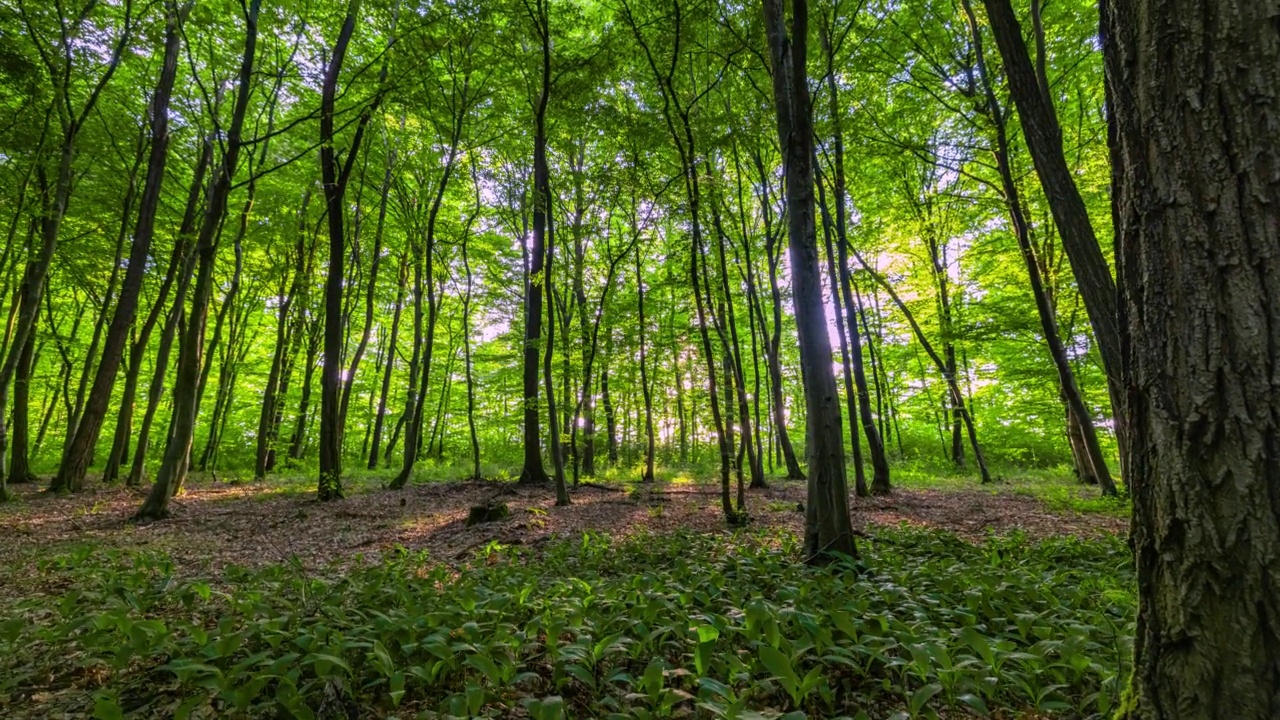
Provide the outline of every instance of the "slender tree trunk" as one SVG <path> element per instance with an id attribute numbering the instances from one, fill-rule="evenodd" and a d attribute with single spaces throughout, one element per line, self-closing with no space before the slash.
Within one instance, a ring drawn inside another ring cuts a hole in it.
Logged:
<path id="1" fill-rule="evenodd" d="M 948 366 L 925 335 L 912 313 L 885 278 L 873 270 L 857 251 L 851 247 L 851 251 L 859 263 L 888 294 L 908 322 L 917 340 L 943 377 L 951 396 L 951 406 L 959 411 L 971 445 L 983 484 L 991 482 L 991 477 L 977 439 L 976 429 L 972 418 L 963 401 L 963 395 L 954 374 L 948 371 Z"/>
<path id="2" fill-rule="evenodd" d="M 561 433 L 556 409 L 553 376 L 552 372 L 555 342 L 555 315 L 553 263 L 554 255 L 554 233 L 550 210 L 550 192 L 544 152 L 543 160 L 542 185 L 534 188 L 546 204 L 545 270 L 543 279 L 546 290 L 547 330 L 546 345 L 543 358 L 543 368 L 548 410 L 548 444 L 552 453 L 557 507 L 571 504 L 567 489 L 562 448 Z M 549 53 L 549 34 L 544 34 L 544 52 Z M 535 210 L 535 234 L 537 229 L 536 208 Z M 549 76 L 544 76 L 544 83 L 549 83 Z"/>
<path id="3" fill-rule="evenodd" d="M 358 1 L 351 0 L 323 79 L 320 125 L 320 155 L 329 239 L 328 272 L 325 285 L 324 302 L 323 361 L 321 373 L 321 393 L 318 498 L 322 501 L 341 499 L 344 495 L 342 487 L 342 459 L 344 407 L 341 400 L 343 352 L 345 348 L 343 303 L 344 261 L 346 257 L 345 214 L 345 193 L 350 171 L 359 152 L 359 147 L 368 118 L 367 111 L 361 115 L 355 135 L 343 166 L 339 167 L 334 141 L 334 120 L 337 83 L 357 20 Z M 376 273 L 377 257 L 375 253 L 372 272 Z"/>
<path id="4" fill-rule="evenodd" d="M 763 0 L 766 30 L 769 39 L 777 129 L 785 157 L 789 247 L 793 292 L 793 306 L 798 330 L 807 421 L 807 451 L 809 459 L 808 500 L 806 504 L 804 552 L 809 563 L 827 562 L 838 554 L 857 556 L 850 516 L 839 403 L 822 294 L 821 274 L 816 237 L 814 190 L 814 142 L 807 70 L 808 0 L 792 0 L 791 34 L 789 38 L 783 0 Z"/>
<path id="5" fill-rule="evenodd" d="M 766 360 L 768 367 L 773 421 L 779 449 L 787 469 L 786 480 L 804 480 L 805 475 L 797 459 L 787 426 L 786 409 L 781 365 L 782 299 L 778 270 L 781 254 L 777 235 L 766 227 L 766 261 L 768 268 L 770 295 L 773 319 L 772 333 L 768 332 L 763 315 L 759 318 L 762 336 L 768 338 L 765 349 Z M 767 174 L 761 157 L 757 154 L 754 159 L 762 187 L 767 188 L 765 181 Z M 762 205 L 768 208 L 770 201 L 766 193 L 762 199 Z"/>
<path id="6" fill-rule="evenodd" d="M 73 58 L 79 54 L 71 45 L 94 8 L 88 5 L 71 33 L 65 21 L 61 26 L 62 37 L 56 52 L 40 54 L 46 64 L 45 68 L 54 82 L 54 106 L 62 131 L 62 140 L 57 157 L 56 175 L 51 185 L 43 164 L 38 164 L 36 175 L 41 192 L 40 246 L 31 250 L 23 282 L 17 323 L 9 337 L 0 368 L 0 502 L 8 498 L 6 483 L 8 436 L 6 422 L 9 389 L 28 336 L 34 327 L 45 288 L 45 281 L 53 260 L 61 227 L 74 185 L 74 163 L 78 137 L 102 93 L 120 64 L 120 60 L 132 37 L 133 7 L 132 0 L 124 0 L 123 27 L 114 44 L 106 68 L 91 87 L 78 115 L 73 113 L 71 90 L 65 79 L 77 74 Z M 64 62 L 54 63 L 53 57 L 65 58 Z"/>
<path id="7" fill-rule="evenodd" d="M 303 377 L 295 426 L 290 445 L 289 458 L 294 461 L 299 461 L 304 457 L 309 426 L 311 418 L 311 397 L 313 392 L 315 372 L 321 344 L 321 323 L 313 319 L 305 322 L 306 342 Z"/>
<path id="8" fill-rule="evenodd" d="M 606 457 L 611 466 L 616 466 L 619 460 L 618 449 L 617 419 L 609 387 L 609 376 L 608 357 L 610 353 L 606 351 L 606 358 L 601 374 L 601 396 L 606 418 Z M 611 341 L 607 344 L 612 345 L 612 334 L 609 335 Z"/>
<path id="9" fill-rule="evenodd" d="M 408 268 L 407 257 L 402 254 L 398 273 L 397 294 L 394 308 L 391 328 L 387 340 L 388 346 L 386 352 L 387 357 L 384 365 L 382 379 L 370 446 L 370 454 L 367 467 L 372 470 L 378 466 L 379 453 L 388 405 L 388 399 L 397 349 L 397 344 L 406 290 Z"/>
<path id="10" fill-rule="evenodd" d="M 14 403 L 12 429 L 12 463 L 9 475 L 12 483 L 30 483 L 38 481 L 30 467 L 29 436 L 30 384 L 32 378 L 33 362 L 35 351 L 35 332 L 29 332 L 20 354 L 14 381 Z"/>
<path id="11" fill-rule="evenodd" d="M 645 467 L 641 478 L 642 482 L 654 482 L 655 437 L 653 418 L 653 405 L 649 381 L 646 338 L 647 328 L 644 286 L 641 257 L 642 247 L 638 245 L 635 252 L 635 271 L 637 290 L 637 302 L 639 326 L 639 359 L 641 386 L 644 404 L 646 442 Z"/>
<path id="12" fill-rule="evenodd" d="M 821 211 L 829 281 L 832 292 L 832 305 L 837 317 L 836 327 L 840 346 L 841 363 L 845 394 L 846 410 L 850 419 L 849 437 L 855 476 L 855 494 L 859 497 L 869 497 L 871 493 L 866 478 L 857 418 L 858 395 L 854 384 L 847 329 L 843 316 L 839 287 L 840 281 L 835 265 L 835 252 L 832 240 L 833 228 L 825 196 L 824 182 L 820 175 L 815 183 L 818 195 L 818 206 Z"/>
<path id="13" fill-rule="evenodd" d="M 1062 134 L 1049 87 L 1041 82 L 1043 73 L 1037 73 L 1029 56 L 1023 34 L 1010 0 L 984 0 L 988 18 L 1001 57 L 1011 96 L 1021 118 L 1022 131 L 1073 272 L 1100 350 L 1116 417 L 1122 456 L 1127 446 L 1120 402 L 1123 391 L 1121 379 L 1122 360 L 1115 283 L 1095 233 L 1085 204 L 1063 152 Z"/>
<path id="14" fill-rule="evenodd" d="M 543 318 L 543 284 L 551 280 L 545 271 L 547 217 L 549 210 L 549 172 L 546 156 L 545 116 L 551 89 L 551 55 L 546 0 L 535 0 L 536 12 L 530 11 L 542 41 L 541 56 L 542 84 L 534 109 L 533 186 L 534 192 L 532 242 L 529 253 L 529 278 L 525 290 L 525 334 L 523 352 L 523 406 L 524 425 L 523 442 L 524 460 L 519 482 L 523 484 L 541 484 L 549 481 L 542 461 L 538 380 Z M 556 443 L 559 439 L 553 436 L 548 443 Z"/>
<path id="15" fill-rule="evenodd" d="M 1059 334 L 1057 319 L 1045 288 L 1039 265 L 1031 243 L 1029 226 L 1022 208 L 1021 200 L 1010 163 L 1009 146 L 1004 115 L 987 74 L 980 29 L 971 6 L 971 0 L 961 0 L 969 21 L 975 55 L 990 117 L 994 125 L 996 136 L 996 158 L 1006 202 L 1022 256 L 1028 271 L 1033 296 L 1041 323 L 1042 330 L 1058 375 L 1059 382 L 1068 405 L 1077 420 L 1089 461 L 1104 495 L 1115 495 L 1117 491 L 1109 472 L 1092 421 L 1074 377 L 1066 350 Z"/>
<path id="16" fill-rule="evenodd" d="M 213 268 L 216 255 L 216 236 L 227 210 L 227 202 L 242 146 L 242 130 L 252 89 L 258 15 L 261 0 L 250 0 L 245 8 L 246 32 L 244 51 L 231 121 L 225 137 L 225 153 L 214 175 L 196 245 L 196 254 L 199 260 L 193 291 L 191 311 L 180 347 L 177 379 L 174 390 L 175 431 L 168 444 L 155 484 L 136 516 L 140 520 L 157 520 L 168 515 L 168 500 L 185 478 L 196 417 L 197 394 L 206 316 L 213 285 Z"/>

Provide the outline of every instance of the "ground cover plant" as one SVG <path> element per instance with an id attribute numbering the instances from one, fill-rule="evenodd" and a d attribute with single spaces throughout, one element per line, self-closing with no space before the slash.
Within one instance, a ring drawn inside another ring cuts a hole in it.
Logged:
<path id="1" fill-rule="evenodd" d="M 442 562 L 429 552 L 392 552 L 383 562 L 310 570 L 288 563 L 249 568 L 231 565 L 215 576 L 198 578 L 179 571 L 165 555 L 75 544 L 40 558 L 28 581 L 40 594 L 7 601 L 8 616 L 0 627 L 0 674 L 12 717 L 81 712 L 97 717 L 804 717 L 1014 717 L 1036 712 L 1102 718 L 1116 705 L 1123 685 L 1134 614 L 1133 575 L 1127 550 L 1119 537 L 1030 539 L 1020 534 L 964 540 L 945 530 L 902 526 L 874 526 L 862 544 L 863 558 L 818 569 L 799 564 L 796 534 L 786 529 L 637 535 L 620 541 L 592 532 L 535 546 L 487 544 L 461 562 Z"/>
<path id="2" fill-rule="evenodd" d="M 976 717 L 1105 716 L 1121 693 L 1135 607 L 1124 520 L 1064 468 L 1056 472 L 1006 468 L 989 487 L 918 461 L 903 465 L 895 493 L 858 500 L 853 519 L 862 537 L 860 558 L 819 569 L 800 564 L 806 483 L 779 479 L 746 494 L 751 520 L 746 530 L 728 532 L 707 470 L 658 467 L 655 483 L 624 482 L 633 472 L 615 467 L 575 489 L 572 506 L 558 508 L 545 490 L 504 480 L 474 481 L 445 466 L 424 471 L 407 487 L 388 493 L 386 472 L 351 476 L 343 504 L 317 502 L 305 474 L 258 483 L 229 474 L 191 477 L 163 523 L 131 523 L 138 490 L 100 485 L 68 498 L 25 487 L 0 513 L 11 540 L 1 550 L 0 705 L 9 717 L 357 717 Z M 498 501 L 508 512 L 491 523 L 469 524 L 471 509 Z"/>

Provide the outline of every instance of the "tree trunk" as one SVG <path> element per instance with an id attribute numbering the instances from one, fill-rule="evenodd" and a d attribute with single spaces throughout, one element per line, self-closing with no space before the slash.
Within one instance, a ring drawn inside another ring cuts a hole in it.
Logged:
<path id="1" fill-rule="evenodd" d="M 72 114 L 72 91 L 66 79 L 82 74 L 74 65 L 74 58 L 80 56 L 71 43 L 77 42 L 94 6 L 88 5 L 73 28 L 61 18 L 61 39 L 53 53 L 41 52 L 41 57 L 54 84 L 53 102 L 62 132 L 62 140 L 57 156 L 56 174 L 51 185 L 43 164 L 39 164 L 36 173 L 42 199 L 40 219 L 40 246 L 32 249 L 23 280 L 18 317 L 0 366 L 0 502 L 7 499 L 6 477 L 8 441 L 6 419 L 9 389 L 28 336 L 34 327 L 45 288 L 46 277 L 53 261 L 62 222 L 65 216 L 75 180 L 74 165 L 78 137 L 106 86 L 114 75 L 132 35 L 133 5 L 131 0 L 125 0 L 123 27 L 112 47 L 106 68 L 93 84 L 78 114 Z M 53 63 L 53 57 L 66 58 L 62 63 Z"/>
<path id="2" fill-rule="evenodd" d="M 1030 283 L 1042 330 L 1057 372 L 1062 393 L 1078 425 L 1090 464 L 1104 495 L 1115 495 L 1117 491 L 1109 473 L 1093 424 L 1076 382 L 1065 347 L 1060 337 L 1056 315 L 1048 296 L 1030 238 L 1030 230 L 1010 163 L 1010 156 L 1004 112 L 998 101 L 987 73 L 980 30 L 969 0 L 961 0 L 969 21 L 976 61 L 987 105 L 987 113 L 994 125 L 996 137 L 995 154 L 1005 199 L 1019 247 L 1029 274 Z"/>
<path id="3" fill-rule="evenodd" d="M 797 324 L 806 410 L 809 471 L 803 550 L 809 563 L 825 563 L 839 555 L 857 556 L 849 510 L 841 417 L 821 285 L 821 275 L 816 236 L 814 189 L 814 142 L 807 72 L 808 0 L 792 0 L 791 34 L 789 38 L 783 0 L 763 0 L 766 30 L 769 40 L 777 130 L 785 158 L 789 248 L 793 290 L 793 308 Z"/>
<path id="4" fill-rule="evenodd" d="M 1138 611 L 1132 684 L 1119 717 L 1136 720 L 1272 719 L 1280 716 L 1280 356 L 1280 127 L 1280 97 L 1280 16 L 1271 2 L 1163 0 L 1110 0 L 1104 10 L 1103 43 L 1108 81 L 1115 215 L 1130 442 L 1126 477 L 1134 499 L 1132 536 L 1138 579 Z"/>
<path id="5" fill-rule="evenodd" d="M 32 378 L 33 362 L 35 351 L 35 332 L 30 332 L 20 354 L 14 381 L 14 403 L 12 429 L 12 462 L 9 474 L 12 483 L 28 483 L 38 481 L 30 469 L 29 437 L 30 383 Z"/>
<path id="6" fill-rule="evenodd" d="M 769 212 L 770 201 L 767 194 L 769 176 L 760 155 L 756 154 L 753 158 L 763 190 L 762 205 L 766 210 L 766 260 L 768 267 L 770 295 L 773 319 L 772 334 L 764 326 L 765 320 L 763 314 L 759 317 L 762 336 L 768 338 L 765 349 L 772 400 L 773 423 L 778 443 L 787 471 L 786 480 L 804 480 L 805 475 L 797 459 L 787 426 L 781 363 L 782 297 L 778 274 L 778 268 L 781 258 L 777 234 L 768 227 L 771 223 Z"/>
<path id="7" fill-rule="evenodd" d="M 840 281 L 835 264 L 835 252 L 832 240 L 833 228 L 829 209 L 826 202 L 823 178 L 819 176 L 816 181 L 819 207 L 821 211 L 829 281 L 832 291 L 832 303 L 835 314 L 844 384 L 846 408 L 850 420 L 849 434 L 852 457 L 855 473 L 855 494 L 859 497 L 867 497 L 871 494 L 866 479 L 859 433 L 857 408 L 858 395 L 854 385 L 847 326 L 843 319 L 843 311 L 839 288 Z"/>
<path id="8" fill-rule="evenodd" d="M 382 378 L 370 447 L 370 453 L 367 467 L 371 470 L 377 467 L 388 404 L 388 399 L 396 354 L 397 344 L 406 290 L 408 266 L 406 257 L 402 254 L 398 273 L 397 294 L 393 315 L 391 328 L 387 341 L 386 357 Z"/>
<path id="9" fill-rule="evenodd" d="M 637 300 L 639 331 L 639 357 L 641 386 L 644 404 L 646 441 L 645 464 L 641 482 L 654 482 L 654 469 L 655 439 L 653 420 L 653 406 L 648 373 L 646 338 L 647 329 L 644 286 L 641 257 L 642 249 L 638 244 L 635 253 L 635 272 L 637 288 Z"/>
<path id="10" fill-rule="evenodd" d="M 185 478 L 196 419 L 197 395 L 206 316 L 213 285 L 213 268 L 216 255 L 216 234 L 226 214 L 227 204 L 242 145 L 242 130 L 252 89 L 254 62 L 257 40 L 257 21 L 261 0 L 250 0 L 245 9 L 246 31 L 244 50 L 231 122 L 225 137 L 225 153 L 214 175 L 196 245 L 198 261 L 190 313 L 180 346 L 178 370 L 174 391 L 175 433 L 169 440 L 157 478 L 146 500 L 135 516 L 138 520 L 157 520 L 167 516 L 169 499 Z"/>
<path id="11" fill-rule="evenodd" d="M 356 22 L 358 5 L 357 0 L 351 0 L 323 80 L 320 125 L 320 156 L 329 240 L 328 272 L 326 278 L 324 300 L 323 362 L 321 372 L 321 393 L 318 498 L 323 502 L 343 498 L 342 479 L 343 409 L 341 405 L 343 352 L 345 348 L 343 303 L 344 261 L 346 256 L 345 217 L 345 193 L 350 171 L 359 152 L 359 147 L 368 118 L 367 111 L 361 115 L 355 135 L 345 161 L 340 168 L 334 145 L 334 120 L 337 83 Z M 373 261 L 376 274 L 376 254 Z"/>
<path id="12" fill-rule="evenodd" d="M 1121 373 L 1122 361 L 1118 321 L 1116 285 L 1095 233 L 1085 205 L 1063 151 L 1061 131 L 1049 88 L 1042 85 L 1043 73 L 1037 73 L 1027 50 L 1021 27 L 1009 0 L 984 0 L 990 25 L 1002 60 L 1011 96 L 1020 116 L 1022 131 L 1073 272 L 1099 347 L 1117 422 L 1117 434 L 1123 456 L 1127 446 L 1123 422 Z"/>

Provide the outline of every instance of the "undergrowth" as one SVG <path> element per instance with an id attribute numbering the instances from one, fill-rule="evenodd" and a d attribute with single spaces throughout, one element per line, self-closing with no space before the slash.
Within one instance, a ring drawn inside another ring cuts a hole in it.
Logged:
<path id="1" fill-rule="evenodd" d="M 0 715 L 38 718 L 78 710 L 104 719 L 128 717 L 466 717 L 929 718 L 1050 713 L 1076 717 L 1105 717 L 1118 701 L 1130 649 L 1134 603 L 1129 555 L 1121 540 L 1057 539 L 1033 545 L 1022 537 L 994 538 L 975 546 L 940 532 L 882 529 L 861 544 L 862 560 L 820 569 L 800 565 L 794 536 L 761 534 L 650 536 L 618 542 L 591 535 L 529 551 L 490 545 L 468 569 L 454 569 L 411 553 L 328 577 L 312 577 L 289 565 L 256 570 L 232 569 L 214 581 L 178 578 L 164 556 L 83 548 L 43 561 L 33 582 L 45 592 L 16 601 L 0 619 Z"/>

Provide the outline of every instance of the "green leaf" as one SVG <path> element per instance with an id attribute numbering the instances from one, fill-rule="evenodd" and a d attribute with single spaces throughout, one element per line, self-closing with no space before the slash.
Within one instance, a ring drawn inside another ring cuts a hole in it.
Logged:
<path id="1" fill-rule="evenodd" d="M 762 663 L 771 674 L 775 677 L 788 682 L 793 688 L 799 685 L 799 681 L 795 673 L 790 660 L 786 654 L 772 646 L 764 645 L 759 648 L 759 656 Z"/>
<path id="2" fill-rule="evenodd" d="M 957 700 L 976 712 L 981 715 L 986 716 L 990 714 L 984 699 L 978 695 L 970 693 L 966 693 L 957 697 Z"/>
<path id="3" fill-rule="evenodd" d="M 405 675 L 401 672 L 397 671 L 392 674 L 389 679 L 389 693 L 393 706 L 398 706 L 405 693 L 405 684 L 406 680 Z"/>
<path id="4" fill-rule="evenodd" d="M 110 697 L 100 695 L 94 699 L 94 717 L 98 720 L 123 720 L 124 716 L 123 710 L 115 699 Z"/>
<path id="5" fill-rule="evenodd" d="M 497 665 L 489 657 L 479 654 L 473 654 L 468 656 L 464 662 L 468 665 L 480 671 L 492 685 L 498 686 L 502 684 L 500 671 Z"/>
<path id="6" fill-rule="evenodd" d="M 936 683 L 930 683 L 916 690 L 912 695 L 909 702 L 910 711 L 912 716 L 918 715 L 926 704 L 936 695 L 943 690 L 942 684 Z"/>

